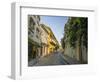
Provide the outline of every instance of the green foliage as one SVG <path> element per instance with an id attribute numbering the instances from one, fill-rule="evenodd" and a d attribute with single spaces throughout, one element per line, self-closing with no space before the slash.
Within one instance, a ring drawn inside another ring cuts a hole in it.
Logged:
<path id="1" fill-rule="evenodd" d="M 65 31 L 65 35 L 64 36 L 66 36 L 66 37 L 63 38 L 67 38 L 67 40 L 69 43 L 71 47 L 75 47 L 77 41 L 83 43 L 84 46 L 87 48 L 87 23 L 88 23 L 88 21 L 87 18 L 82 18 L 82 17 L 70 17 L 68 21 L 67 24 L 65 24 L 65 28 L 64 31 Z M 67 36 L 66 35 L 67 35 Z"/>
<path id="2" fill-rule="evenodd" d="M 65 47 L 65 45 L 64 38 L 61 39 L 61 43 L 63 50 Z"/>
<path id="3" fill-rule="evenodd" d="M 86 50 L 87 50 L 88 45 L 87 47 L 88 41 L 88 32 L 87 34 L 88 30 L 88 19 L 84 17 L 69 17 L 68 21 L 65 25 L 64 30 L 64 36 L 61 41 L 62 42 L 62 46 L 65 50 L 65 45 L 67 45 L 67 44 L 71 46 L 69 47 L 75 48 L 77 45 L 79 48 L 79 53 L 78 51 L 79 55 L 79 59 L 81 63 L 83 63 L 82 54 L 82 45 L 85 46 Z"/>

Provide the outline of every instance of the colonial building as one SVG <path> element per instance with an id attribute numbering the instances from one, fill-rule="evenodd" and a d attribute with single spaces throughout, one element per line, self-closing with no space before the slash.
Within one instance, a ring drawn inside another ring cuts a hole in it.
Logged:
<path id="1" fill-rule="evenodd" d="M 35 15 L 28 15 L 28 55 L 29 61 L 31 58 L 35 58 L 40 56 L 41 54 L 41 46 L 42 48 L 41 43 L 41 36 L 40 36 L 42 31 L 41 31 L 39 23 L 40 21 L 40 17 Z"/>
<path id="2" fill-rule="evenodd" d="M 47 38 L 45 38 L 47 43 L 47 49 L 46 47 L 47 52 L 45 53 L 49 54 L 55 51 L 59 48 L 59 44 L 51 29 L 49 29 L 51 28 L 46 25 L 42 24 L 41 25 L 41 26 L 44 30 L 46 33 L 45 34 L 47 35 L 43 35 Z"/>
<path id="3" fill-rule="evenodd" d="M 42 25 L 40 25 L 41 27 L 42 32 L 40 36 L 41 36 L 41 43 L 42 47 L 41 50 L 41 56 L 44 56 L 48 55 L 48 40 L 47 42 L 48 38 L 48 31 L 44 29 Z"/>
<path id="4" fill-rule="evenodd" d="M 59 48 L 59 44 L 51 29 L 49 29 L 51 28 L 43 24 L 40 24 L 40 16 L 36 15 L 28 15 L 28 58 L 29 62 L 31 59 L 38 58 L 42 56 L 45 56 L 55 51 Z"/>

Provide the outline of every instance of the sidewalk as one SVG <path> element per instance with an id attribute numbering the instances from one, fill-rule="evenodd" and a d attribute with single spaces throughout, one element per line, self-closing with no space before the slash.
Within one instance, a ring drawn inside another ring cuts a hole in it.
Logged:
<path id="1" fill-rule="evenodd" d="M 66 55 L 62 55 L 62 58 L 65 63 L 70 64 L 80 64 L 80 62 L 75 59 L 70 57 Z"/>
<path id="2" fill-rule="evenodd" d="M 34 59 L 32 59 L 32 60 L 28 62 L 28 66 L 33 66 L 38 62 L 38 58 Z"/>

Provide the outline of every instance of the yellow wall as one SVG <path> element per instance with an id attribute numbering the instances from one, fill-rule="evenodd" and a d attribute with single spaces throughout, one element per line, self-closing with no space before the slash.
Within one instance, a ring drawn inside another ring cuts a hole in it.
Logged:
<path id="1" fill-rule="evenodd" d="M 51 33 L 52 32 L 49 32 L 48 37 L 48 53 L 50 53 L 54 51 L 55 47 L 55 46 L 50 43 L 52 38 L 50 37 Z"/>

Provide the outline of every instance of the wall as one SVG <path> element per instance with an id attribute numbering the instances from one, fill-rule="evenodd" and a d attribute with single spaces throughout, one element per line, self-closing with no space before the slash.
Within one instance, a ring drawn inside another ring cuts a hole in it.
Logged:
<path id="1" fill-rule="evenodd" d="M 11 2 L 19 1 L 26 2 L 32 2 L 43 3 L 44 5 L 47 4 L 51 5 L 53 4 L 57 5 L 58 4 L 64 6 L 70 5 L 81 6 L 96 6 L 98 9 L 98 14 L 97 21 L 100 21 L 100 0 L 58 0 L 60 1 L 56 0 L 1 0 L 0 3 L 0 11 L 1 9 L 0 16 L 0 82 L 5 81 L 5 82 L 12 81 L 14 81 L 7 77 L 10 76 L 11 62 Z M 100 49 L 100 28 L 97 28 L 96 26 L 97 36 L 94 36 L 97 38 L 96 41 L 93 45 L 94 45 L 95 57 L 95 61 L 97 68 L 97 74 L 95 75 L 90 75 L 78 76 L 74 75 L 72 76 L 68 75 L 70 76 L 66 76 L 58 77 L 58 79 L 55 75 L 55 78 L 35 79 L 33 81 L 29 80 L 32 82 L 34 81 L 35 82 L 63 82 L 61 81 L 66 82 L 76 82 L 74 81 L 81 82 L 79 81 L 84 82 L 100 82 L 99 75 L 100 77 L 100 51 L 99 53 Z M 100 23 L 98 23 L 98 27 L 100 27 Z"/>

